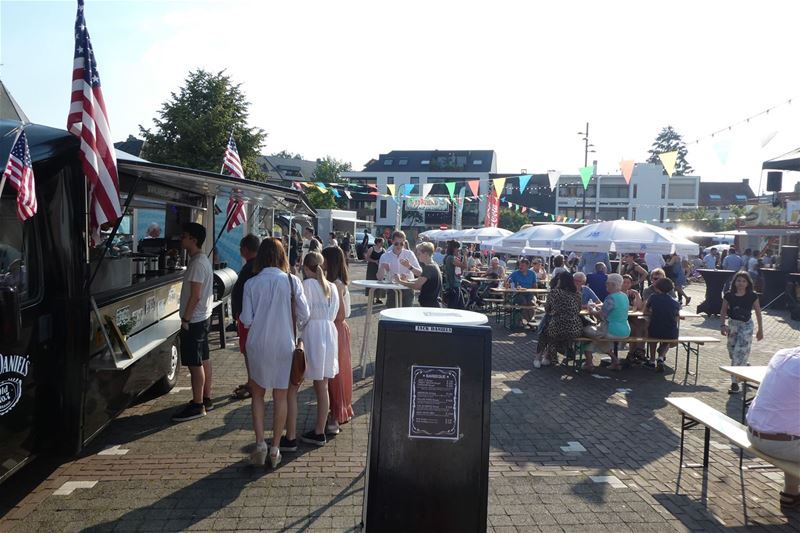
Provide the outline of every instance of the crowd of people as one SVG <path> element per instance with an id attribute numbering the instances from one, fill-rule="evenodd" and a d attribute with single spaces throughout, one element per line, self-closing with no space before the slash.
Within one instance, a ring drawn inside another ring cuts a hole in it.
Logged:
<path id="1" fill-rule="evenodd" d="M 282 454 L 297 451 L 297 439 L 316 446 L 325 446 L 328 436 L 337 435 L 354 414 L 352 406 L 352 376 L 349 327 L 346 320 L 350 315 L 349 275 L 347 257 L 338 242 L 323 248 L 309 227 L 303 234 L 310 236 L 302 246 L 289 242 L 289 255 L 280 239 L 270 237 L 261 239 L 251 233 L 240 240 L 240 254 L 245 261 L 232 292 L 232 312 L 235 319 L 248 380 L 233 391 L 234 399 L 251 398 L 252 421 L 256 444 L 250 459 L 254 465 L 264 465 L 268 459 L 272 468 L 281 462 Z M 212 303 L 213 272 L 207 256 L 201 251 L 206 235 L 202 225 L 191 223 L 184 227 L 182 242 L 190 257 L 181 292 L 180 309 L 182 328 L 180 333 L 181 363 L 190 370 L 193 399 L 172 417 L 178 422 L 200 418 L 213 408 L 211 397 L 212 372 L 209 357 L 208 334 Z M 303 379 L 312 381 L 317 405 L 314 425 L 298 435 L 298 392 Z M 271 391 L 273 401 L 272 442 L 265 441 L 265 394 Z M 294 381 L 295 351 L 301 347 L 303 367 L 298 381 Z"/>

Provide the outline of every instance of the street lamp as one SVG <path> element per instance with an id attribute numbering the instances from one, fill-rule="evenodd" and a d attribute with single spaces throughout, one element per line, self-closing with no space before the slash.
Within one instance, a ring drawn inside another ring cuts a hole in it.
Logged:
<path id="1" fill-rule="evenodd" d="M 582 139 L 585 143 L 584 156 L 584 167 L 588 166 L 588 153 L 596 153 L 596 150 L 592 149 L 594 145 L 589 143 L 589 122 L 587 122 L 586 127 L 584 132 L 579 132 L 576 134 L 583 136 Z M 588 185 L 584 187 L 583 199 L 582 214 L 581 218 L 586 219 L 586 201 Z M 596 191 L 596 195 L 600 192 Z"/>

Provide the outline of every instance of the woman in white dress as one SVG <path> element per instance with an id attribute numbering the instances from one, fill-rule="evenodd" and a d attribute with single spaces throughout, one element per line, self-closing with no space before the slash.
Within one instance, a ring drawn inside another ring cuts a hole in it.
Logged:
<path id="1" fill-rule="evenodd" d="M 281 461 L 280 445 L 284 444 L 283 430 L 286 423 L 288 406 L 287 395 L 295 340 L 291 309 L 292 300 L 294 301 L 298 326 L 302 326 L 309 319 L 309 309 L 299 278 L 288 274 L 289 266 L 283 246 L 278 239 L 268 238 L 262 241 L 256 256 L 254 267 L 255 276 L 245 283 L 240 321 L 249 331 L 246 347 L 248 355 L 253 426 L 256 437 L 256 449 L 250 457 L 253 464 L 264 465 L 268 451 L 270 462 L 273 468 Z M 272 447 L 268 449 L 264 437 L 265 389 L 272 389 L 274 406 Z"/>
<path id="2" fill-rule="evenodd" d="M 322 446 L 326 444 L 325 425 L 329 409 L 328 380 L 336 376 L 339 370 L 338 357 L 338 337 L 334 321 L 339 311 L 339 295 L 335 285 L 327 281 L 322 265 L 324 261 L 323 256 L 317 252 L 308 252 L 303 261 L 303 270 L 304 274 L 303 289 L 309 305 L 309 317 L 302 330 L 302 336 L 306 358 L 306 371 L 304 377 L 313 381 L 317 402 L 317 413 L 315 427 L 300 436 L 302 441 L 313 445 Z M 296 434 L 297 402 L 298 387 L 290 385 L 289 394 L 289 421 L 287 427 L 287 439 L 292 440 Z"/>

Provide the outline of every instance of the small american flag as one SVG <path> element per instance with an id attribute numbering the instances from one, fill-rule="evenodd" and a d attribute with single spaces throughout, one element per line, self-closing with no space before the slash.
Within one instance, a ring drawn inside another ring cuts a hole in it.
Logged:
<path id="1" fill-rule="evenodd" d="M 21 131 L 11 149 L 5 169 L 2 180 L 7 181 L 17 190 L 17 213 L 20 220 L 24 221 L 33 216 L 37 211 L 37 202 L 35 192 L 35 182 L 30 153 L 25 132 Z"/>
<path id="2" fill-rule="evenodd" d="M 231 174 L 235 177 L 245 179 L 241 162 L 236 145 L 231 132 L 224 156 L 223 165 L 223 171 L 227 170 Z M 226 210 L 228 217 L 227 231 L 229 232 L 237 226 L 245 223 L 247 219 L 244 202 L 231 196 L 229 199 Z"/>
<path id="3" fill-rule="evenodd" d="M 121 215 L 117 167 L 116 158 L 100 83 L 97 65 L 84 17 L 84 0 L 79 0 L 75 26 L 75 42 L 72 89 L 70 110 L 66 128 L 74 135 L 80 138 L 80 155 L 84 173 L 89 183 L 91 227 L 96 228 L 108 222 L 115 222 Z"/>

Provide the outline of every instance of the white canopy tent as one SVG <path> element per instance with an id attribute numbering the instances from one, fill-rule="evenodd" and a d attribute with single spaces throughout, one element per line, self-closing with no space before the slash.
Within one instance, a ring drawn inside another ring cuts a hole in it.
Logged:
<path id="1" fill-rule="evenodd" d="M 557 249 L 520 246 L 511 245 L 507 244 L 508 237 L 504 238 L 500 237 L 490 241 L 486 241 L 482 243 L 482 248 L 487 248 L 493 253 L 500 253 L 516 255 L 539 256 L 554 256 L 560 253 Z"/>
<path id="2" fill-rule="evenodd" d="M 534 248 L 545 248 L 550 249 L 555 248 L 555 244 L 568 235 L 575 231 L 574 229 L 559 225 L 549 224 L 531 227 L 521 230 L 505 238 L 503 246 L 523 248 L 527 247 Z"/>
<path id="3" fill-rule="evenodd" d="M 616 220 L 597 223 L 585 226 L 576 230 L 561 240 L 556 247 L 562 250 L 585 252 L 651 253 L 669 254 L 677 252 L 682 255 L 691 255 L 699 253 L 699 246 L 695 243 L 680 237 L 663 228 L 634 221 L 622 220 Z"/>

